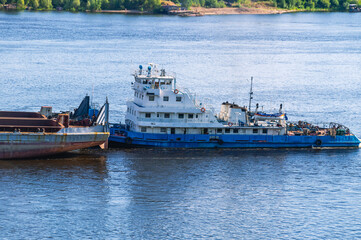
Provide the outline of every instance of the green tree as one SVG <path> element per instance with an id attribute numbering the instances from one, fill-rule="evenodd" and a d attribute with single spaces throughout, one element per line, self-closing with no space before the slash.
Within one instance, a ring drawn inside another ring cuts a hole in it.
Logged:
<path id="1" fill-rule="evenodd" d="M 52 3 L 53 6 L 56 7 L 63 7 L 64 5 L 64 0 L 53 0 Z"/>
<path id="2" fill-rule="evenodd" d="M 25 5 L 24 0 L 17 0 L 17 4 L 16 2 L 17 6 L 17 9 L 21 9 L 19 10 L 24 9 L 25 9 Z"/>
<path id="3" fill-rule="evenodd" d="M 278 6 L 281 8 L 287 8 L 287 5 L 285 0 L 281 0 L 278 2 Z"/>
<path id="4" fill-rule="evenodd" d="M 3 5 L 7 3 L 7 0 L 0 0 L 0 1 Z"/>
<path id="5" fill-rule="evenodd" d="M 187 8 L 187 9 L 192 6 L 192 2 L 193 4 L 192 0 L 181 0 L 180 2 L 182 7 Z"/>
<path id="6" fill-rule="evenodd" d="M 339 6 L 339 1 L 337 0 L 331 0 L 331 6 L 334 8 L 338 8 Z"/>
<path id="7" fill-rule="evenodd" d="M 101 9 L 109 9 L 109 0 L 102 0 L 101 5 Z"/>
<path id="8" fill-rule="evenodd" d="M 296 0 L 287 0 L 287 5 L 289 9 L 290 9 L 294 8 L 296 4 Z"/>
<path id="9" fill-rule="evenodd" d="M 30 0 L 29 2 L 29 6 L 33 8 L 32 9 L 36 10 L 37 9 L 39 8 L 39 4 L 38 0 Z"/>
<path id="10" fill-rule="evenodd" d="M 80 6 L 80 0 L 73 0 L 71 6 L 71 8 L 73 8 L 77 10 L 78 10 L 78 9 Z"/>
<path id="11" fill-rule="evenodd" d="M 40 0 L 39 3 L 39 7 L 43 9 L 48 9 L 46 10 L 51 9 L 53 8 L 51 0 Z"/>
<path id="12" fill-rule="evenodd" d="M 216 8 L 218 7 L 218 3 L 217 0 L 205 0 L 205 7 L 212 8 Z"/>
<path id="13" fill-rule="evenodd" d="M 319 6 L 322 8 L 329 8 L 331 4 L 329 0 L 320 0 L 319 2 Z"/>

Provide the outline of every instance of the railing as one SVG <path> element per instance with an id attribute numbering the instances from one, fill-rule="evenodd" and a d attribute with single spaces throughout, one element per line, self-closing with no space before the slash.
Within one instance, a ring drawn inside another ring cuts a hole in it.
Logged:
<path id="1" fill-rule="evenodd" d="M 144 118 L 136 117 L 137 121 L 149 122 L 160 123 L 213 123 L 216 121 L 208 121 L 205 119 L 186 119 L 188 118 L 180 119 L 166 119 L 156 118 L 158 119 L 150 118 Z"/>

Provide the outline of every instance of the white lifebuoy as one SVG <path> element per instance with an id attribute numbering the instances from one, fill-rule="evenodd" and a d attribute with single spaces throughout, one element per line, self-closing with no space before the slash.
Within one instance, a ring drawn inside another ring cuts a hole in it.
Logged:
<path id="1" fill-rule="evenodd" d="M 174 91 L 175 94 L 178 94 L 179 92 L 178 88 L 177 90 L 176 88 Z"/>
<path id="2" fill-rule="evenodd" d="M 232 121 L 231 123 L 230 121 L 228 124 L 229 127 L 232 127 L 233 125 Z"/>
<path id="3" fill-rule="evenodd" d="M 205 112 L 206 110 L 203 106 L 201 109 L 201 112 Z"/>

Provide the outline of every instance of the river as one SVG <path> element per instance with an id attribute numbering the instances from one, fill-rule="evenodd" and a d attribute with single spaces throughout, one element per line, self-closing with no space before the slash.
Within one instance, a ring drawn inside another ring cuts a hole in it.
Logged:
<path id="1" fill-rule="evenodd" d="M 177 83 L 193 92 L 219 110 L 222 102 L 227 100 L 247 106 L 250 77 L 254 77 L 254 104 L 258 103 L 266 110 L 276 110 L 282 102 L 290 120 L 305 120 L 317 123 L 338 122 L 345 124 L 357 135 L 361 137 L 361 105 L 359 101 L 361 82 L 361 15 L 346 13 L 301 13 L 274 15 L 239 15 L 192 17 L 119 15 L 115 14 L 93 14 L 58 12 L 0 12 L 0 89 L 2 110 L 38 111 L 42 105 L 52 105 L 55 111 L 68 110 L 77 106 L 86 94 L 92 95 L 94 102 L 101 104 L 109 97 L 112 122 L 123 122 L 127 100 L 132 98 L 131 84 L 133 72 L 139 64 L 156 63 L 167 71 L 176 73 Z M 361 236 L 361 152 L 357 150 L 266 150 L 218 150 L 112 149 L 105 151 L 91 149 L 31 160 L 0 161 L 0 239 L 85 239 L 354 239 Z"/>

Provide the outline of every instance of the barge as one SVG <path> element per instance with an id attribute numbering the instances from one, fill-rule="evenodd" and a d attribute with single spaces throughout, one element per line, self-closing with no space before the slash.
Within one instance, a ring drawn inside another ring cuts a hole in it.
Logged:
<path id="1" fill-rule="evenodd" d="M 0 111 L 0 159 L 11 159 L 30 158 L 55 154 L 79 149 L 92 147 L 104 144 L 107 140 L 109 136 L 108 117 L 109 105 L 107 100 L 93 123 L 87 126 L 72 125 L 69 113 L 63 113 L 57 114 L 55 120 L 51 111 L 51 107 L 42 107 L 41 112 L 27 112 L 5 111 Z"/>

